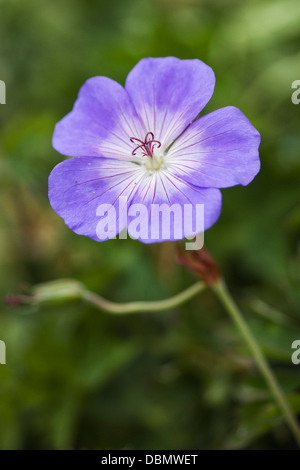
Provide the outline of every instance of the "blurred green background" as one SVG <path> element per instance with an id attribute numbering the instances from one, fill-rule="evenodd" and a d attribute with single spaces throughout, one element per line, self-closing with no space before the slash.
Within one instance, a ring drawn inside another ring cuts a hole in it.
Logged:
<path id="1" fill-rule="evenodd" d="M 0 106 L 0 255 L 1 297 L 30 291 L 31 285 L 59 278 L 74 278 L 83 282 L 92 290 L 115 301 L 154 300 L 170 296 L 192 284 L 196 279 L 175 262 L 173 243 L 147 246 L 130 239 L 98 243 L 73 233 L 51 209 L 47 197 L 47 181 L 50 170 L 64 158 L 51 148 L 53 127 L 72 107 L 80 87 L 89 77 L 99 75 L 109 76 L 123 84 L 129 71 L 143 57 L 175 56 L 181 58 L 199 58 L 214 68 L 217 79 L 215 93 L 203 114 L 230 104 L 239 107 L 262 134 L 261 155 L 262 169 L 251 185 L 223 190 L 223 209 L 219 222 L 205 234 L 206 245 L 218 262 L 231 290 L 271 363 L 296 413 L 300 413 L 300 367 L 291 363 L 291 343 L 300 337 L 300 257 L 299 244 L 300 222 L 300 107 L 291 102 L 291 83 L 300 78 L 300 3 L 296 0 L 255 1 L 129 0 L 100 1 L 92 0 L 0 0 L 0 79 L 6 82 L 8 103 Z M 0 306 L 0 339 L 7 343 L 7 365 L 0 365 L 0 449 L 216 449 L 220 448 L 281 449 L 295 448 L 294 442 L 236 329 L 212 292 L 207 291 L 185 305 L 169 312 L 115 317 L 97 311 L 81 301 L 41 308 Z"/>

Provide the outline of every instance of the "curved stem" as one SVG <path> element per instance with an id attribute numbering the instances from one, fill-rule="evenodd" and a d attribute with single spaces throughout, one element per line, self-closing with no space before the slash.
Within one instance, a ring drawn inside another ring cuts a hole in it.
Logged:
<path id="1" fill-rule="evenodd" d="M 195 296 L 208 286 L 203 282 L 198 282 L 180 293 L 170 298 L 158 301 L 140 301 L 124 303 L 115 303 L 105 299 L 95 293 L 89 291 L 80 283 L 73 280 L 60 280 L 41 285 L 36 287 L 33 296 L 26 302 L 35 302 L 41 304 L 50 300 L 54 300 L 58 301 L 76 298 L 77 299 L 83 299 L 92 304 L 97 308 L 108 312 L 112 314 L 126 314 L 151 311 L 152 312 L 167 310 L 171 308 L 179 306 Z M 220 279 L 210 285 L 237 326 L 253 354 L 258 367 L 264 377 L 296 440 L 300 447 L 300 429 L 297 421 L 283 392 L 262 352 L 260 347 L 227 289 L 225 283 Z"/>
<path id="2" fill-rule="evenodd" d="M 298 444 L 300 447 L 300 430 L 299 425 L 282 390 L 267 361 L 266 360 L 260 347 L 231 296 L 224 282 L 221 280 L 211 286 L 218 296 L 221 302 L 237 326 L 252 352 L 257 364 L 269 387 L 279 407 L 282 411 L 286 421 Z"/>
<path id="3" fill-rule="evenodd" d="M 149 311 L 160 311 L 169 309 L 184 303 L 205 289 L 206 285 L 202 282 L 198 282 L 180 293 L 170 298 L 158 301 L 153 301 L 149 302 L 145 301 L 140 301 L 125 303 L 116 303 L 109 301 L 94 293 L 87 290 L 83 292 L 82 296 L 84 299 L 98 308 L 113 314 L 125 314 Z"/>

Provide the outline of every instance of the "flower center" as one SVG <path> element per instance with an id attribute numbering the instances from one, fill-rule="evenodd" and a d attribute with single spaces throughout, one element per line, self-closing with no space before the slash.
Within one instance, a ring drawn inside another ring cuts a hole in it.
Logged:
<path id="1" fill-rule="evenodd" d="M 154 139 L 154 135 L 152 132 L 148 132 L 145 137 L 144 141 L 134 137 L 131 137 L 130 140 L 133 143 L 139 143 L 132 152 L 132 155 L 137 155 L 137 151 L 142 157 L 147 157 L 144 162 L 146 169 L 150 171 L 157 170 L 162 166 L 163 162 L 163 154 L 155 151 L 161 147 L 161 142 Z"/>
<path id="2" fill-rule="evenodd" d="M 130 140 L 133 143 L 138 143 L 137 147 L 132 151 L 132 155 L 136 155 L 137 150 L 141 150 L 143 156 L 147 156 L 151 158 L 153 158 L 153 150 L 156 145 L 158 149 L 159 148 L 161 147 L 161 143 L 157 140 L 154 139 L 154 135 L 152 132 L 148 132 L 145 137 L 144 141 L 134 137 L 131 137 Z"/>

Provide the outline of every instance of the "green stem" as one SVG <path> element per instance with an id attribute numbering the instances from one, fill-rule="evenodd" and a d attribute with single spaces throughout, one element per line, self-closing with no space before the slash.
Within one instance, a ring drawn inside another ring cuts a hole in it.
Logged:
<path id="1" fill-rule="evenodd" d="M 158 301 L 146 302 L 148 301 L 140 301 L 125 303 L 115 303 L 105 299 L 95 293 L 88 291 L 85 286 L 78 282 L 73 280 L 61 280 L 43 284 L 35 287 L 32 297 L 28 298 L 27 302 L 33 301 L 39 305 L 51 301 L 58 301 L 74 299 L 83 299 L 92 304 L 97 308 L 113 314 L 126 314 L 151 311 L 151 312 L 167 310 L 178 306 L 189 300 L 205 289 L 208 286 L 202 282 L 198 282 L 180 293 L 170 298 Z M 259 368 L 266 381 L 294 436 L 300 447 L 300 429 L 296 419 L 283 392 L 262 352 L 260 347 L 235 303 L 222 280 L 218 280 L 211 286 L 239 329 L 241 333 L 252 352 Z"/>
<path id="2" fill-rule="evenodd" d="M 125 303 L 116 303 L 109 301 L 94 293 L 87 290 L 83 292 L 82 296 L 84 299 L 98 308 L 113 314 L 125 314 L 152 311 L 160 311 L 172 308 L 184 303 L 205 289 L 206 285 L 202 282 L 198 282 L 180 293 L 170 298 L 159 301 L 153 301 L 149 302 L 145 301 L 140 301 Z"/>
<path id="3" fill-rule="evenodd" d="M 260 347 L 231 296 L 224 282 L 221 280 L 214 284 L 212 287 L 215 292 L 218 296 L 221 302 L 237 326 L 252 352 L 257 364 L 269 387 L 279 407 L 282 411 L 287 423 L 299 446 L 300 446 L 300 430 L 299 425 L 281 388 L 262 352 Z"/>

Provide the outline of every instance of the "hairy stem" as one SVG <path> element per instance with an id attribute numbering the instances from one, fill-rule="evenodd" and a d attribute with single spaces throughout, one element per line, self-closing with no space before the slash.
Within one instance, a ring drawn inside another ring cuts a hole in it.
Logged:
<path id="1" fill-rule="evenodd" d="M 167 299 L 156 301 L 137 301 L 125 303 L 115 303 L 103 298 L 97 294 L 87 290 L 85 286 L 77 281 L 65 279 L 65 280 L 54 281 L 44 284 L 35 287 L 32 297 L 28 297 L 24 303 L 28 303 L 33 302 L 39 305 L 52 301 L 66 301 L 74 299 L 83 299 L 99 309 L 112 314 L 128 314 L 142 312 L 156 312 L 170 309 L 179 306 L 194 297 L 202 291 L 209 285 L 216 294 L 236 325 L 249 348 L 252 352 L 257 365 L 263 376 L 284 416 L 287 423 L 297 442 L 300 448 L 300 430 L 299 425 L 282 390 L 267 361 L 266 360 L 260 347 L 227 289 L 225 284 L 219 277 L 212 283 L 198 282 L 176 295 Z"/>
<path id="2" fill-rule="evenodd" d="M 206 285 L 202 282 L 198 282 L 180 293 L 170 298 L 158 301 L 153 301 L 149 302 L 145 301 L 139 301 L 124 303 L 116 303 L 109 301 L 94 293 L 87 290 L 83 292 L 82 296 L 84 299 L 98 308 L 113 314 L 126 314 L 150 311 L 158 311 L 167 310 L 174 307 L 179 306 L 198 294 L 205 289 Z"/>
<path id="3" fill-rule="evenodd" d="M 224 282 L 220 280 L 212 286 L 213 289 L 238 328 L 240 332 L 253 354 L 257 365 L 265 379 L 278 405 L 281 410 L 290 429 L 300 448 L 300 430 L 299 425 L 282 390 L 267 361 L 266 360 L 260 347 L 231 296 Z"/>

